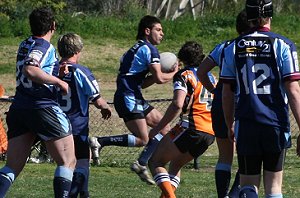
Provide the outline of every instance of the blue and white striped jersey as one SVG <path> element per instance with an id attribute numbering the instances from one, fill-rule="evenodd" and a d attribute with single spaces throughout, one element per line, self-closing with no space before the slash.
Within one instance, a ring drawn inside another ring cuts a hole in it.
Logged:
<path id="1" fill-rule="evenodd" d="M 52 44 L 42 38 L 30 37 L 20 44 L 17 55 L 16 70 L 16 92 L 13 103 L 11 108 L 26 109 L 35 109 L 47 107 L 55 105 L 57 106 L 57 91 L 55 85 L 39 84 L 33 82 L 25 76 L 22 72 L 23 67 L 29 64 L 31 65 L 35 65 L 40 68 L 47 73 L 54 76 L 58 76 L 59 66 L 58 61 L 55 49 Z"/>
<path id="2" fill-rule="evenodd" d="M 72 131 L 73 135 L 81 135 L 86 136 L 88 135 L 89 113 L 89 101 L 93 101 L 97 100 L 100 96 L 99 86 L 94 76 L 90 70 L 86 67 L 79 64 L 69 63 L 65 63 L 62 65 L 63 67 L 67 66 L 69 72 L 62 77 L 62 81 L 63 80 L 68 83 L 70 89 L 67 95 L 59 95 L 59 103 L 61 108 L 68 116 L 72 126 Z"/>
<path id="3" fill-rule="evenodd" d="M 117 89 L 116 93 L 122 95 L 135 94 L 138 98 L 142 96 L 141 91 L 141 86 L 143 83 L 146 76 L 149 72 L 149 65 L 154 64 L 160 63 L 160 56 L 158 51 L 156 47 L 150 43 L 144 40 L 140 40 L 131 48 L 124 54 L 120 61 L 120 65 L 119 72 L 117 79 Z"/>
<path id="4" fill-rule="evenodd" d="M 267 28 L 263 28 L 258 31 L 255 31 L 237 38 L 230 45 L 225 48 L 225 57 L 222 64 L 223 65 L 220 77 L 224 83 L 228 83 L 237 82 L 237 86 L 238 101 L 236 111 L 236 119 L 247 119 L 254 120 L 260 123 L 274 126 L 283 127 L 288 129 L 289 123 L 288 102 L 283 82 L 288 80 L 299 80 L 300 76 L 296 48 L 293 42 L 282 36 L 269 31 Z"/>

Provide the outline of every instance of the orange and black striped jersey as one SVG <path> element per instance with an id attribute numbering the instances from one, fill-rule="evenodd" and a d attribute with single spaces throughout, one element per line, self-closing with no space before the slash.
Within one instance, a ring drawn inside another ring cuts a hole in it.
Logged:
<path id="1" fill-rule="evenodd" d="M 182 110 L 182 115 L 187 113 L 188 123 L 188 128 L 194 129 L 214 135 L 214 132 L 212 128 L 211 111 L 211 104 L 213 99 L 213 95 L 205 88 L 199 80 L 197 76 L 197 67 L 188 67 L 188 66 L 183 69 L 177 72 L 173 78 L 174 90 L 182 90 L 186 92 L 185 103 Z M 216 85 L 216 80 L 214 76 L 209 72 L 209 77 L 212 83 Z"/>

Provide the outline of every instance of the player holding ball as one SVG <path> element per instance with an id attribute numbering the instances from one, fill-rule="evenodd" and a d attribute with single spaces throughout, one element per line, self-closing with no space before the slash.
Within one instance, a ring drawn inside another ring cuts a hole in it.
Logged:
<path id="1" fill-rule="evenodd" d="M 115 108 L 120 118 L 123 118 L 126 126 L 132 134 L 125 134 L 107 137 L 94 137 L 90 138 L 90 145 L 92 149 L 92 153 L 94 160 L 97 160 L 99 149 L 111 145 L 127 147 L 139 147 L 146 146 L 142 152 L 138 160 L 131 165 L 131 170 L 138 174 L 142 181 L 144 181 L 149 184 L 155 184 L 147 170 L 147 164 L 149 159 L 161 138 L 169 131 L 170 127 L 168 124 L 156 134 L 148 132 L 148 127 L 155 127 L 162 118 L 162 114 L 147 102 L 144 98 L 141 91 L 142 88 L 146 88 L 156 83 L 158 84 L 162 84 L 170 81 L 179 68 L 176 67 L 168 73 L 163 73 L 161 69 L 160 58 L 158 50 L 155 46 L 160 44 L 164 35 L 162 26 L 160 20 L 156 17 L 147 15 L 141 19 L 138 26 L 137 41 L 122 57 L 120 63 L 119 73 L 117 79 L 117 89 L 114 96 L 114 102 Z"/>

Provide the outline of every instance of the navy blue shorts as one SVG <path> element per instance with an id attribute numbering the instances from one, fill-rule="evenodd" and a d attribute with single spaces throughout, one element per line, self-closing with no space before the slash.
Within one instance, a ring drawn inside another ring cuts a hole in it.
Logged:
<path id="1" fill-rule="evenodd" d="M 132 120 L 139 119 L 143 119 L 148 113 L 154 109 L 154 107 L 150 105 L 147 101 L 142 98 L 140 99 L 137 98 L 133 95 L 129 95 L 125 96 L 116 94 L 114 96 L 114 106 L 120 118 L 123 118 L 125 122 Z"/>
<path id="2" fill-rule="evenodd" d="M 8 129 L 7 134 L 9 139 L 22 135 L 29 132 L 33 132 L 39 136 L 41 140 L 47 141 L 56 138 L 61 138 L 66 136 L 71 135 L 71 126 L 69 121 L 65 113 L 57 106 L 54 106 L 41 109 L 10 109 L 7 115 L 6 122 L 7 120 Z"/>
<path id="3" fill-rule="evenodd" d="M 240 120 L 236 122 L 236 141 L 237 153 L 241 155 L 266 155 L 274 153 L 279 153 L 283 150 L 291 147 L 291 136 L 290 132 L 286 129 L 281 128 L 274 126 L 265 125 L 251 120 Z"/>
<path id="4" fill-rule="evenodd" d="M 204 153 L 207 149 L 214 141 L 215 137 L 214 136 L 207 133 L 191 129 L 186 129 L 176 136 L 173 140 L 173 141 L 179 150 L 183 153 L 189 152 L 194 158 L 196 158 Z"/>
<path id="5" fill-rule="evenodd" d="M 76 159 L 90 159 L 90 150 L 89 146 L 88 137 L 86 136 L 75 135 L 73 136 L 75 148 L 75 153 Z"/>
<path id="6" fill-rule="evenodd" d="M 268 154 L 262 155 L 248 155 L 246 156 L 238 154 L 238 158 L 239 172 L 240 174 L 249 175 L 257 175 L 261 174 L 261 169 L 263 165 L 263 170 L 266 170 L 271 172 L 275 172 L 282 171 L 285 159 L 286 154 L 286 150 L 282 150 L 281 152 Z"/>
<path id="7" fill-rule="evenodd" d="M 228 129 L 226 124 L 222 107 L 222 100 L 221 96 L 218 96 L 216 94 L 212 102 L 211 114 L 212 120 L 212 126 L 215 133 L 215 137 L 225 139 L 228 137 Z"/>

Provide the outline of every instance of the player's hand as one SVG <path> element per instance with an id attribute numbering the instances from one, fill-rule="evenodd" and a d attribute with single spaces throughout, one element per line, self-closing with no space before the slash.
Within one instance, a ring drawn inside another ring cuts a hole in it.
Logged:
<path id="1" fill-rule="evenodd" d="M 102 118 L 106 120 L 110 118 L 112 113 L 110 107 L 106 107 L 108 108 L 101 109 Z"/>
<path id="2" fill-rule="evenodd" d="M 69 69 L 67 65 L 65 64 L 64 64 L 60 66 L 59 71 L 59 78 L 63 78 L 65 75 L 69 73 Z"/>
<path id="3" fill-rule="evenodd" d="M 69 90 L 68 91 L 69 88 L 68 83 L 65 82 L 61 80 L 60 79 L 58 84 L 59 92 L 63 95 L 67 95 Z"/>
<path id="4" fill-rule="evenodd" d="M 179 61 L 177 61 L 173 66 L 171 72 L 177 73 L 176 72 L 178 71 L 179 67 Z"/>
<path id="5" fill-rule="evenodd" d="M 297 143 L 296 152 L 299 157 L 300 155 L 300 135 L 298 135 L 297 139 Z"/>

